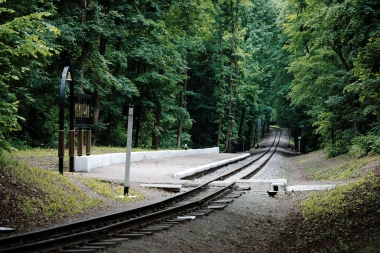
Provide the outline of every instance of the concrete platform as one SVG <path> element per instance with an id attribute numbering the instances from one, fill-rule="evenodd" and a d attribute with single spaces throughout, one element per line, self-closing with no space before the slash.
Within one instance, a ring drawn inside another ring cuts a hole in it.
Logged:
<path id="1" fill-rule="evenodd" d="M 289 191 L 307 191 L 324 190 L 328 190 L 333 189 L 337 186 L 335 185 L 296 185 L 292 186 L 288 186 L 286 190 Z"/>
<path id="2" fill-rule="evenodd" d="M 213 153 L 209 154 L 204 154 L 188 156 L 166 158 L 147 160 L 143 160 L 130 163 L 130 182 L 139 184 L 143 183 L 152 184 L 168 184 L 189 185 L 194 181 L 190 180 L 182 180 L 174 177 L 173 175 L 182 171 L 187 171 L 186 174 L 190 171 L 195 172 L 199 170 L 193 168 L 209 168 L 211 164 L 216 164 L 221 162 L 226 163 L 236 159 L 243 159 L 248 156 L 248 154 L 234 153 Z M 88 172 L 81 173 L 81 176 L 85 177 L 102 179 L 110 181 L 118 181 L 124 182 L 125 176 L 125 163 L 119 163 L 119 164 L 103 167 L 95 168 Z"/>
<path id="3" fill-rule="evenodd" d="M 179 179 L 191 176 L 201 172 L 207 172 L 207 171 L 224 165 L 242 160 L 250 156 L 250 154 L 244 154 L 239 156 L 215 162 L 208 164 L 203 165 L 192 168 L 174 173 L 173 176 L 174 178 Z"/>
<path id="4" fill-rule="evenodd" d="M 88 172 L 95 168 L 105 167 L 126 162 L 126 153 L 114 153 L 110 154 L 97 155 L 83 156 L 74 156 L 74 168 L 75 172 Z M 162 158 L 179 157 L 196 155 L 211 154 L 215 154 L 220 152 L 218 146 L 213 148 L 201 149 L 179 150 L 148 151 L 146 152 L 131 152 L 131 162 L 135 162 L 145 160 L 164 159 Z"/>

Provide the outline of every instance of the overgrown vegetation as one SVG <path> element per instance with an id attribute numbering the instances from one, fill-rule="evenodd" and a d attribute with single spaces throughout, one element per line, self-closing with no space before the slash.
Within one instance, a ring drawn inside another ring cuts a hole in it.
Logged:
<path id="1" fill-rule="evenodd" d="M 311 247 L 322 252 L 354 252 L 362 247 L 375 235 L 379 235 L 380 215 L 380 178 L 372 173 L 346 185 L 337 187 L 334 191 L 323 191 L 312 194 L 304 201 L 300 204 L 301 218 L 301 222 L 297 234 L 298 238 L 297 243 L 297 248 L 304 250 Z"/>
<path id="2" fill-rule="evenodd" d="M 315 154 L 303 156 L 299 162 L 306 165 L 306 169 L 311 178 L 315 180 L 350 180 L 350 184 L 338 186 L 336 189 L 317 192 L 309 195 L 305 200 L 300 203 L 300 215 L 298 218 L 297 236 L 296 247 L 298 252 L 309 252 L 312 250 L 319 252 L 357 252 L 364 247 L 363 252 L 367 252 L 365 248 L 370 249 L 374 247 L 379 249 L 378 244 L 374 243 L 380 234 L 379 228 L 380 222 L 380 171 L 379 156 L 372 157 L 368 156 L 360 159 L 356 159 L 345 155 L 337 157 L 330 161 L 331 166 L 326 166 L 320 157 L 325 157 L 326 152 L 319 152 L 319 162 Z M 314 165 L 320 162 L 323 164 L 316 166 Z"/>
<path id="3" fill-rule="evenodd" d="M 13 159 L 7 159 L 0 156 L 0 199 L 1 203 L 0 226 L 7 227 L 12 227 L 16 226 L 16 230 L 23 230 L 52 222 L 73 214 L 81 213 L 90 208 L 102 205 L 102 201 L 97 199 L 93 199 L 85 194 L 72 182 L 66 177 L 59 174 L 26 165 Z"/>

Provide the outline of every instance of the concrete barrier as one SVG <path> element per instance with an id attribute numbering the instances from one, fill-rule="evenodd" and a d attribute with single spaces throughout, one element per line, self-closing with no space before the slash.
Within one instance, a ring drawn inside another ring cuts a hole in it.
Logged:
<path id="1" fill-rule="evenodd" d="M 204 165 L 203 165 L 193 168 L 183 171 L 178 172 L 173 174 L 173 176 L 175 179 L 179 179 L 193 175 L 201 172 L 205 172 L 209 170 L 226 164 L 231 163 L 247 158 L 250 154 L 243 154 L 243 155 L 236 157 L 228 159 L 223 160 L 216 162 Z"/>
<path id="2" fill-rule="evenodd" d="M 77 172 L 88 172 L 95 168 L 110 166 L 115 164 L 126 163 L 126 153 L 113 153 L 111 154 L 96 155 L 84 156 L 78 156 L 74 157 L 74 170 Z M 153 151 L 139 152 L 131 152 L 131 162 L 135 162 L 143 160 L 159 159 L 164 158 L 176 157 L 181 156 L 188 156 L 193 155 L 206 154 L 219 153 L 219 147 L 213 147 L 215 148 L 200 149 L 178 150 Z"/>

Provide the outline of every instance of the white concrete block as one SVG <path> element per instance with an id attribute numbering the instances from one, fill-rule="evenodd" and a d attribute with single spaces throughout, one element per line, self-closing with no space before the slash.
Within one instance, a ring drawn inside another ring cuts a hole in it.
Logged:
<path id="1" fill-rule="evenodd" d="M 88 164 L 88 160 L 87 157 L 89 156 L 77 156 L 75 157 L 74 158 L 74 170 L 77 172 L 88 172 L 88 168 L 89 168 Z"/>
<path id="2" fill-rule="evenodd" d="M 287 188 L 287 180 L 285 179 L 241 179 L 236 181 L 236 184 L 241 187 L 246 187 L 250 186 L 253 191 L 264 191 L 271 190 L 271 184 L 274 183 L 283 183 L 285 188 L 286 186 Z"/>
<path id="3" fill-rule="evenodd" d="M 231 184 L 232 182 L 226 180 L 224 181 L 212 181 L 214 182 L 210 183 L 210 186 L 217 187 L 225 187 Z"/>
<path id="4" fill-rule="evenodd" d="M 271 191 L 277 191 L 277 194 L 285 194 L 285 183 L 283 182 L 274 182 L 276 183 L 272 183 L 271 186 Z"/>

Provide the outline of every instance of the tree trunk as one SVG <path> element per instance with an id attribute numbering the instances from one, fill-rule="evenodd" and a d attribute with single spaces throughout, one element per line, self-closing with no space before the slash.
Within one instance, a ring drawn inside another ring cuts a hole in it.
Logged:
<path id="1" fill-rule="evenodd" d="M 221 127 L 222 123 L 221 125 L 222 121 L 222 114 L 220 110 L 219 114 L 219 118 L 218 129 L 217 144 L 216 146 L 219 147 L 220 143 Z"/>
<path id="2" fill-rule="evenodd" d="M 242 143 L 242 131 L 243 125 L 245 114 L 245 108 L 243 108 L 242 113 L 240 120 L 239 128 L 238 133 L 238 143 L 236 144 L 235 145 L 234 151 L 235 153 L 239 151 L 239 148 Z"/>
<path id="3" fill-rule="evenodd" d="M 90 50 L 90 43 L 83 41 L 79 43 L 81 47 L 80 66 L 80 79 L 79 86 L 82 91 L 83 89 L 84 71 L 87 61 Z M 80 22 L 83 24 L 87 21 L 88 21 L 89 17 L 87 11 L 87 6 L 88 8 L 92 4 L 92 0 L 78 0 L 78 4 L 80 9 L 82 9 L 82 14 Z"/>
<path id="4" fill-rule="evenodd" d="M 136 117 L 134 120 L 135 124 L 134 125 L 136 133 L 135 132 L 135 137 L 134 148 L 137 148 L 139 144 L 140 127 L 140 123 L 141 123 L 140 117 Z"/>
<path id="5" fill-rule="evenodd" d="M 161 109 L 161 107 L 159 106 L 156 107 L 155 118 L 155 131 L 153 131 L 152 140 L 152 149 L 158 149 L 159 139 L 159 137 L 157 133 L 156 135 L 156 130 L 157 132 L 160 125 Z"/>
<path id="6" fill-rule="evenodd" d="M 247 150 L 250 150 L 251 148 L 251 138 L 253 125 L 253 121 L 251 120 L 249 120 L 248 127 L 249 127 L 248 131 L 247 146 Z"/>
<path id="7" fill-rule="evenodd" d="M 338 56 L 342 63 L 342 64 L 346 70 L 346 71 L 350 71 L 351 69 L 346 60 L 344 57 L 343 53 L 341 49 L 342 46 L 341 45 L 339 38 L 335 38 L 332 46 L 331 46 L 333 50 Z"/>
<path id="8" fill-rule="evenodd" d="M 95 95 L 94 93 L 95 99 L 93 115 L 93 124 L 97 124 L 99 120 L 100 111 L 101 99 L 102 98 L 101 95 L 100 91 L 102 88 L 102 83 L 100 79 L 99 79 L 97 83 L 97 89 L 95 89 Z M 105 53 L 106 43 L 106 39 L 103 37 L 101 37 L 99 43 L 99 51 L 100 55 L 104 55 Z M 92 132 L 93 132 L 92 146 L 95 146 L 96 138 L 97 134 L 97 130 L 95 127 Z"/>
<path id="9" fill-rule="evenodd" d="M 107 127 L 107 145 L 110 146 L 111 146 L 111 130 L 112 132 L 111 127 L 112 117 L 110 113 L 109 112 L 107 119 L 108 124 Z"/>
<path id="10" fill-rule="evenodd" d="M 223 64 L 223 36 L 222 17 L 222 12 L 220 12 L 219 29 L 219 40 L 220 46 L 219 65 L 220 63 L 219 70 L 220 74 L 219 79 L 219 103 L 217 106 L 220 108 L 216 108 L 220 111 L 219 112 L 218 132 L 217 137 L 217 147 L 219 147 L 220 143 L 221 130 L 222 122 L 222 94 L 221 96 L 222 90 L 222 84 Z"/>
<path id="11" fill-rule="evenodd" d="M 99 119 L 100 109 L 100 105 L 101 97 L 100 93 L 96 93 L 95 95 L 94 102 L 93 119 L 92 118 L 93 124 L 97 123 Z M 93 130 L 92 128 L 92 140 L 91 145 L 94 146 L 96 145 L 96 138 L 97 132 L 95 127 Z"/>
<path id="12" fill-rule="evenodd" d="M 233 123 L 234 121 L 236 108 L 234 108 L 235 106 L 236 95 L 235 90 L 236 90 L 235 85 L 234 85 L 236 81 L 233 79 L 238 79 L 237 78 L 237 72 L 238 68 L 237 64 L 236 47 L 235 40 L 236 42 L 236 32 L 237 18 L 239 6 L 239 1 L 237 0 L 236 5 L 236 11 L 234 14 L 233 7 L 233 1 L 231 1 L 231 7 L 233 19 L 232 27 L 232 31 L 231 50 L 232 51 L 230 61 L 231 62 L 230 67 L 230 77 L 229 86 L 230 90 L 229 111 L 229 121 L 228 125 L 226 145 L 225 152 L 229 150 L 231 146 L 231 139 L 233 128 Z M 234 77 L 234 70 L 235 72 L 235 78 Z"/>
<path id="13" fill-rule="evenodd" d="M 185 67 L 185 69 L 184 73 L 185 79 L 183 83 L 183 89 L 181 93 L 180 94 L 180 107 L 183 109 L 185 109 L 186 105 L 186 99 L 185 94 L 187 90 L 187 67 Z M 181 139 L 183 123 L 183 117 L 182 113 L 181 113 L 178 126 L 177 143 L 177 147 L 180 148 L 181 146 Z M 187 64 L 187 53 L 185 58 L 186 62 Z"/>

